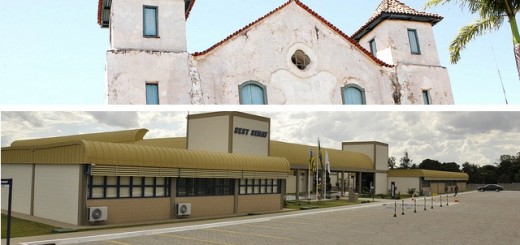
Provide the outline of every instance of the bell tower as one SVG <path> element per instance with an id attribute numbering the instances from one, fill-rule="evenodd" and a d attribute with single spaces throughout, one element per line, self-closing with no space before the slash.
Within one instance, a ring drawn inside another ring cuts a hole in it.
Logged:
<path id="1" fill-rule="evenodd" d="M 103 28 L 109 28 L 109 47 L 106 54 L 106 68 L 107 100 L 108 104 L 175 104 L 177 100 L 186 101 L 191 87 L 189 75 L 189 55 L 187 51 L 186 32 L 186 20 L 196 0 L 98 0 L 98 24 Z"/>
<path id="2" fill-rule="evenodd" d="M 453 104 L 453 98 L 450 81 L 447 69 L 441 65 L 434 37 L 433 27 L 444 18 L 436 14 L 418 11 L 397 0 L 383 0 L 367 23 L 356 32 L 352 36 L 359 44 L 383 61 L 396 67 L 396 73 L 391 82 L 394 90 L 393 95 L 396 104 Z"/>

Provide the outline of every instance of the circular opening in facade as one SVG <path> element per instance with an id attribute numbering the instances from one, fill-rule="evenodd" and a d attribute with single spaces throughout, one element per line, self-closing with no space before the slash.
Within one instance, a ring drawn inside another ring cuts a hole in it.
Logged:
<path id="1" fill-rule="evenodd" d="M 292 63 L 299 69 L 301 70 L 305 70 L 308 65 L 309 65 L 311 61 L 308 55 L 303 52 L 302 50 L 298 50 L 292 55 L 291 59 Z"/>

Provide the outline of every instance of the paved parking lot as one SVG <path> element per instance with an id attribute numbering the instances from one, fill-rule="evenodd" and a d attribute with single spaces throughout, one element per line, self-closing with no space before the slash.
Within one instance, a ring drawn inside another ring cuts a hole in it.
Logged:
<path id="1" fill-rule="evenodd" d="M 400 201 L 394 218 L 394 202 L 381 202 L 336 208 L 253 216 L 221 220 L 170 225 L 159 229 L 144 227 L 145 231 L 132 231 L 101 236 L 77 237 L 73 240 L 56 240 L 57 244 L 65 244 L 69 242 L 79 242 L 83 244 L 107 245 L 111 244 L 128 245 L 144 244 L 151 245 L 174 244 L 338 244 L 520 244 L 520 192 L 511 192 L 505 191 L 500 193 L 492 192 L 459 194 L 459 202 L 454 204 L 452 195 L 448 206 L 446 206 L 446 195 L 443 200 L 443 207 L 440 207 L 439 196 L 434 199 L 433 209 L 431 209 L 431 199 L 427 199 L 425 212 L 423 198 L 418 199 L 416 213 L 410 200 L 406 200 L 403 216 Z M 29 242 L 24 244 L 47 244 L 51 241 L 33 243 Z M 109 239 L 101 241 L 91 241 L 97 239 Z M 83 234 L 76 233 L 75 237 Z"/>

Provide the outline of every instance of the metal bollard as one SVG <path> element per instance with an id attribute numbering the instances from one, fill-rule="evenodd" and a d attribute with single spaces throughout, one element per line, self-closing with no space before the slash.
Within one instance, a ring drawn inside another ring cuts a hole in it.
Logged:
<path id="1" fill-rule="evenodd" d="M 440 207 L 443 207 L 442 202 L 442 196 L 443 195 L 439 194 L 440 200 Z"/>
<path id="2" fill-rule="evenodd" d="M 426 208 L 426 197 L 424 197 L 424 211 L 428 210 Z"/>
<path id="3" fill-rule="evenodd" d="M 417 213 L 416 208 L 417 207 L 416 203 L 416 199 L 414 199 L 414 213 Z"/>
<path id="4" fill-rule="evenodd" d="M 447 199 L 447 203 L 446 206 L 449 206 L 449 196 L 447 193 L 446 197 L 447 197 L 446 201 Z"/>
<path id="5" fill-rule="evenodd" d="M 405 215 L 404 210 L 404 200 L 402 200 L 402 214 L 400 215 Z"/>
<path id="6" fill-rule="evenodd" d="M 431 209 L 434 209 L 433 204 L 433 196 L 432 194 L 431 201 Z"/>
<path id="7" fill-rule="evenodd" d="M 396 213 L 397 207 L 397 203 L 395 200 L 394 213 L 394 217 L 397 217 Z"/>

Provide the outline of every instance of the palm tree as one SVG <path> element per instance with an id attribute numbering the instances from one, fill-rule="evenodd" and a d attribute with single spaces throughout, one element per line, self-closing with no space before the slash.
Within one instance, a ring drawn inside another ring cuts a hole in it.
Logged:
<path id="1" fill-rule="evenodd" d="M 516 60 L 517 70 L 520 78 L 520 35 L 516 19 L 516 14 L 520 9 L 520 0 L 428 0 L 426 4 L 426 8 L 455 1 L 462 8 L 468 7 L 468 8 L 471 13 L 478 13 L 481 17 L 474 22 L 461 28 L 458 34 L 452 42 L 450 46 L 450 58 L 452 63 L 455 64 L 460 60 L 460 53 L 471 40 L 490 31 L 495 31 L 499 29 L 507 16 L 513 36 L 514 51 Z"/>

